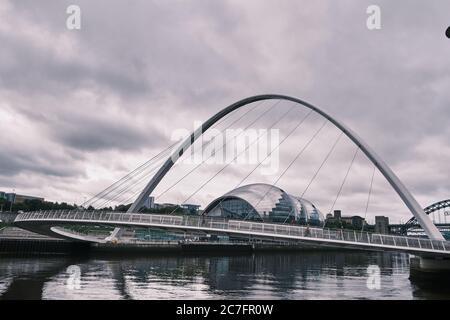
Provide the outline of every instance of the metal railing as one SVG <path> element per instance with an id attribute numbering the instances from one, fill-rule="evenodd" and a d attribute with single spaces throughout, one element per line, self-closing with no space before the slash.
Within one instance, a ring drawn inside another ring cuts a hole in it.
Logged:
<path id="1" fill-rule="evenodd" d="M 291 237 L 313 238 L 319 241 L 329 242 L 364 243 L 375 247 L 387 246 L 406 249 L 413 248 L 429 251 L 439 251 L 450 252 L 450 241 L 433 240 L 413 237 L 389 235 L 347 230 L 315 228 L 295 225 L 291 225 L 235 220 L 230 220 L 221 218 L 198 216 L 183 216 L 128 213 L 85 211 L 44 211 L 40 212 L 29 212 L 18 215 L 15 222 L 28 221 L 43 221 L 47 220 L 64 221 L 96 221 L 101 224 L 103 222 L 110 223 L 114 222 L 148 225 L 181 226 L 193 228 L 204 229 L 239 231 L 248 232 L 255 236 L 260 235 L 264 236 L 279 235 Z"/>

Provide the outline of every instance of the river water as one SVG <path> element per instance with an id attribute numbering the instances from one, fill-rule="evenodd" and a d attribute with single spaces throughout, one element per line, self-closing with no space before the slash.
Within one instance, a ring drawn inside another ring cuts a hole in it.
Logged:
<path id="1" fill-rule="evenodd" d="M 450 299 L 450 293 L 431 288 L 423 289 L 409 279 L 409 258 L 407 254 L 346 252 L 306 252 L 302 253 L 257 254 L 213 256 L 199 255 L 154 255 L 127 257 L 96 256 L 15 258 L 0 257 L 0 299 L 284 299 L 434 299 Z"/>

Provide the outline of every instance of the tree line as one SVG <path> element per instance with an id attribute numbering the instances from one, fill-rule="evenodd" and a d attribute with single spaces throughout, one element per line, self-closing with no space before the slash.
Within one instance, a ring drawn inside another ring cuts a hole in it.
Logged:
<path id="1" fill-rule="evenodd" d="M 91 206 L 84 208 L 75 204 L 69 204 L 65 202 L 57 203 L 59 202 L 41 201 L 36 199 L 30 200 L 26 200 L 20 203 L 12 203 L 4 199 L 0 199 L 0 211 L 15 212 L 13 213 L 24 212 L 36 211 L 63 210 L 68 210 L 85 209 L 91 211 L 102 211 L 125 212 L 130 208 L 131 204 L 125 205 L 120 205 L 112 207 L 106 207 L 98 209 Z M 178 206 L 167 206 L 169 207 L 149 209 L 145 208 L 141 209 L 140 212 L 145 213 L 158 213 L 162 214 L 177 213 L 184 213 L 184 210 Z"/>

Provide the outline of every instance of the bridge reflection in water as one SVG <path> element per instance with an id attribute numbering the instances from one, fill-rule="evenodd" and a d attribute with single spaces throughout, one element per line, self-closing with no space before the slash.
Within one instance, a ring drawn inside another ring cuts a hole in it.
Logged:
<path id="1" fill-rule="evenodd" d="M 108 256 L 97 256 L 90 258 L 54 258 L 4 259 L 0 260 L 0 299 L 196 299 L 321 299 L 406 299 L 436 297 L 445 299 L 450 298 L 450 293 L 430 290 L 424 291 L 408 279 L 409 271 L 409 262 L 407 254 L 368 252 L 364 254 L 349 252 L 315 252 L 221 256 L 179 256 L 172 255 L 128 258 Z M 380 289 L 371 289 L 367 288 L 368 266 L 377 265 L 380 269 Z M 68 281 L 72 275 L 69 271 L 71 266 L 79 267 L 80 287 L 75 289 L 68 286 Z"/>

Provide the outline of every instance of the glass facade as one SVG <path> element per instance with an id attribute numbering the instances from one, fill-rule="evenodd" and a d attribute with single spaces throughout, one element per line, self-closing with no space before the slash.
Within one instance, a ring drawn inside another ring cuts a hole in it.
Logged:
<path id="1" fill-rule="evenodd" d="M 275 203 L 275 207 L 271 210 L 269 217 L 266 221 L 278 223 L 291 223 L 295 222 L 296 218 L 295 213 L 296 211 L 290 198 L 286 193 L 281 193 L 281 197 L 277 203 Z"/>
<path id="2" fill-rule="evenodd" d="M 232 219 L 246 220 L 257 221 L 262 221 L 259 215 L 250 204 L 238 198 L 226 198 L 221 201 L 212 209 L 207 214 L 208 216 L 215 217 L 222 217 Z"/>
<path id="3" fill-rule="evenodd" d="M 323 225 L 324 219 L 323 215 L 310 201 L 290 195 L 281 189 L 277 187 L 265 184 L 252 184 L 234 189 L 223 196 L 215 200 L 206 207 L 204 214 L 208 216 L 255 221 L 262 221 L 274 223 L 298 224 L 319 226 Z"/>

